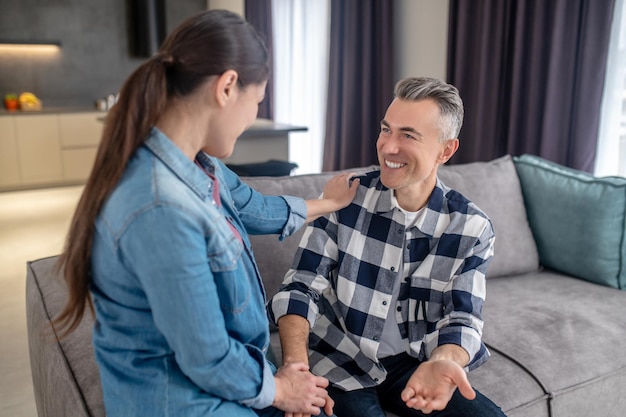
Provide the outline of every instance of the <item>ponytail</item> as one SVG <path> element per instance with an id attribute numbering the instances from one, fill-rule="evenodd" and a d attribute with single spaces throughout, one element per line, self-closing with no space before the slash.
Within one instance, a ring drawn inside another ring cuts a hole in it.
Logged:
<path id="1" fill-rule="evenodd" d="M 167 100 L 166 64 L 157 56 L 147 61 L 134 71 L 125 83 L 120 92 L 118 103 L 112 107 L 107 116 L 101 140 L 93 167 L 71 222 L 64 249 L 56 266 L 57 271 L 62 271 L 68 287 L 68 300 L 66 306 L 53 321 L 53 325 L 58 325 L 62 336 L 69 334 L 78 326 L 87 308 L 93 314 L 94 310 L 89 291 L 91 264 L 91 253 L 96 219 L 104 203 L 118 183 L 131 156 L 144 142 L 152 125 L 156 122 L 163 111 Z"/>

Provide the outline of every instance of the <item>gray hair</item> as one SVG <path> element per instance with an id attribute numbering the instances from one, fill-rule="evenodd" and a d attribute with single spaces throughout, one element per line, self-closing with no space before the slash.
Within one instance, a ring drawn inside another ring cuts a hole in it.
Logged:
<path id="1" fill-rule="evenodd" d="M 412 101 L 418 101 L 426 99 L 431 99 L 438 105 L 440 112 L 440 120 L 439 124 L 440 132 L 440 141 L 445 141 L 451 139 L 457 138 L 463 122 L 464 110 L 463 103 L 457 88 L 438 79 L 422 77 L 411 77 L 400 80 L 396 85 L 394 93 L 397 98 Z"/>

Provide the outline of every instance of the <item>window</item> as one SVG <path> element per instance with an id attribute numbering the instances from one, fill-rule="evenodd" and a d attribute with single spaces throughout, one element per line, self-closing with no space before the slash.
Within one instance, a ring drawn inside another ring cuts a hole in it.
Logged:
<path id="1" fill-rule="evenodd" d="M 321 172 L 325 131 L 325 119 L 328 70 L 329 37 L 330 29 L 330 7 L 329 0 L 318 1 L 296 0 L 273 0 L 272 5 L 274 41 L 274 120 L 278 122 L 307 127 L 307 132 L 290 132 L 289 159 L 300 167 L 294 172 L 300 174 Z"/>
<path id="2" fill-rule="evenodd" d="M 599 132 L 594 173 L 599 176 L 615 175 L 626 176 L 626 7 L 624 7 L 625 0 L 616 0 L 615 5 L 607 63 Z"/>

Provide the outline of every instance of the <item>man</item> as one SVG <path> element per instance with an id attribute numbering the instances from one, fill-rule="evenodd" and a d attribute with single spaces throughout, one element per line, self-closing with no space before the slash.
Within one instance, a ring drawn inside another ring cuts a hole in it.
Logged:
<path id="1" fill-rule="evenodd" d="M 281 289 L 268 304 L 269 316 L 278 324 L 285 363 L 306 362 L 313 373 L 330 380 L 329 394 L 335 402 L 334 410 L 338 417 L 384 416 L 384 409 L 401 416 L 503 416 L 502 411 L 488 399 L 471 388 L 465 370 L 475 369 L 490 356 L 481 339 L 483 323 L 481 313 L 485 292 L 485 273 L 493 254 L 494 234 L 491 222 L 480 209 L 457 192 L 446 187 L 437 177 L 437 168 L 452 157 L 459 145 L 458 134 L 463 120 L 463 104 L 456 88 L 439 80 L 426 78 L 407 78 L 397 84 L 393 101 L 387 109 L 376 145 L 380 169 L 362 176 L 357 195 L 350 206 L 314 222 L 305 232 L 291 270 L 287 274 Z"/>

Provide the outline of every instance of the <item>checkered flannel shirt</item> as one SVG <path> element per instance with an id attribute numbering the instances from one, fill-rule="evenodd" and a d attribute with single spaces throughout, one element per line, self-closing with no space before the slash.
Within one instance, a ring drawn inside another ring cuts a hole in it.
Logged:
<path id="1" fill-rule="evenodd" d="M 282 315 L 295 314 L 305 318 L 310 322 L 309 359 L 312 372 L 327 378 L 346 391 L 374 386 L 385 380 L 386 372 L 377 358 L 380 339 L 390 307 L 395 310 L 395 316 L 402 338 L 407 341 L 409 354 L 422 360 L 428 359 L 436 347 L 446 343 L 462 346 L 470 355 L 469 371 L 487 360 L 489 353 L 481 340 L 483 323 L 481 311 L 485 296 L 485 277 L 488 264 L 492 257 L 495 237 L 491 222 L 480 209 L 457 192 L 446 187 L 439 179 L 428 201 L 426 209 L 421 211 L 414 227 L 406 229 L 404 214 L 392 205 L 392 192 L 381 184 L 379 170 L 363 175 L 356 197 L 348 207 L 317 220 L 306 228 L 293 263 L 285 278 L 281 289 L 268 304 L 268 314 L 275 324 Z M 402 279 L 397 303 L 391 307 L 392 291 L 396 279 Z"/>

